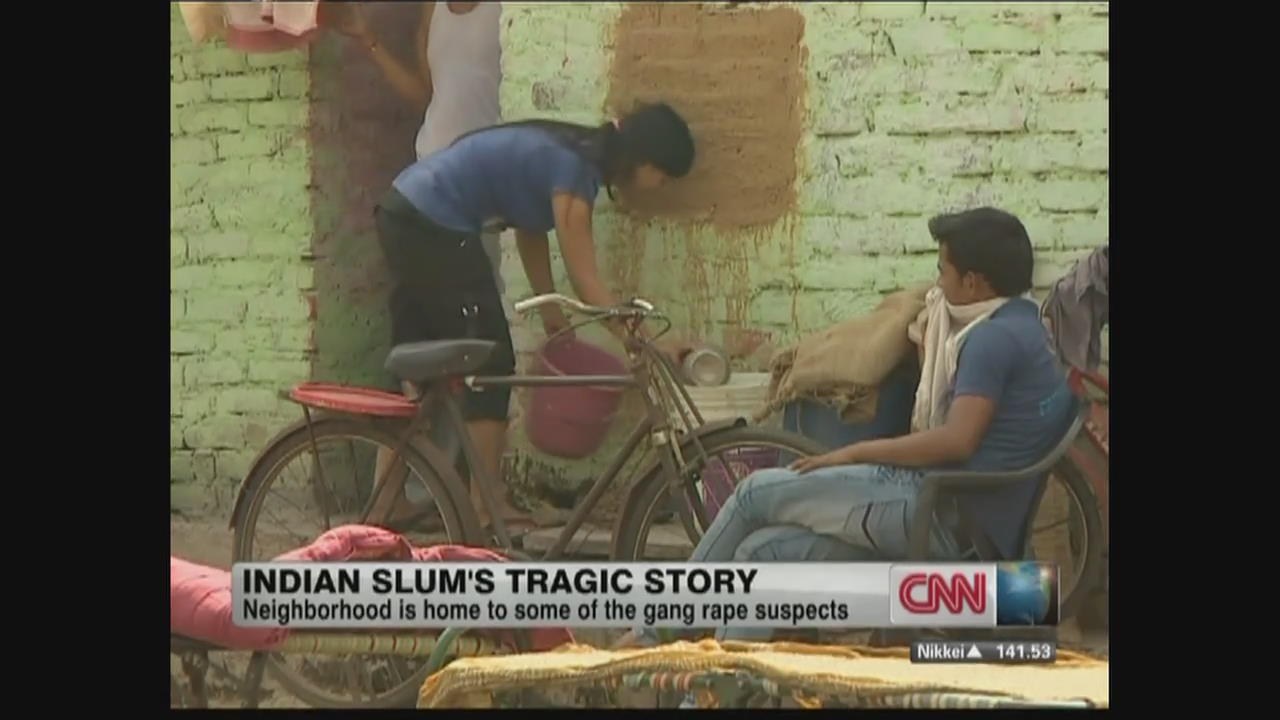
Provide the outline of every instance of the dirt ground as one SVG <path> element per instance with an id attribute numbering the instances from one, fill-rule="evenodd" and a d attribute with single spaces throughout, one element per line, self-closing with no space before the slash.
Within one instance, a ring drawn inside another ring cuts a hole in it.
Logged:
<path id="1" fill-rule="evenodd" d="M 233 533 L 228 527 L 229 506 L 225 497 L 213 497 L 189 486 L 174 488 L 171 493 L 171 554 L 198 563 L 219 567 L 229 567 L 232 550 Z M 1069 621 L 1060 628 L 1060 647 L 1077 648 L 1096 655 L 1107 656 L 1109 652 L 1109 635 L 1105 632 L 1082 633 L 1074 621 Z M 234 696 L 231 683 L 223 678 L 214 670 L 208 675 L 210 704 L 214 707 L 237 707 L 240 701 Z M 269 694 L 260 705 L 267 708 L 298 708 L 306 706 L 275 683 L 268 673 L 263 689 Z M 220 653 L 210 658 L 212 664 L 219 666 L 238 677 L 243 677 L 249 658 L 249 653 Z M 579 641 L 600 647 L 608 644 L 620 632 L 613 630 L 576 630 L 575 635 Z M 851 633 L 841 636 L 823 637 L 824 642 L 859 644 L 867 639 L 864 633 Z M 183 679 L 181 660 L 171 655 L 171 672 L 175 678 Z"/>

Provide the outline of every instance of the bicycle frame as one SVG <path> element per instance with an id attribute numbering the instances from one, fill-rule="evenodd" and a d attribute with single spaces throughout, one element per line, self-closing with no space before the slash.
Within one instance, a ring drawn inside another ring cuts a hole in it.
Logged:
<path id="1" fill-rule="evenodd" d="M 364 512 L 364 521 L 378 508 L 398 496 L 403 487 L 403 475 L 392 481 L 388 475 L 414 432 L 425 423 L 437 427 L 442 421 L 454 432 L 493 523 L 494 534 L 504 549 L 511 550 L 512 540 L 492 492 L 494 477 L 485 467 L 470 436 L 455 393 L 460 383 L 480 391 L 487 387 L 614 387 L 640 391 L 646 410 L 615 457 L 574 510 L 569 521 L 542 557 L 543 561 L 560 557 L 603 495 L 647 436 L 661 449 L 659 459 L 671 485 L 671 493 L 682 492 L 689 502 L 680 504 L 679 514 L 687 532 L 691 534 L 708 523 L 705 510 L 692 483 L 681 483 L 681 469 L 687 465 L 678 441 L 672 442 L 674 435 L 684 431 L 695 444 L 695 458 L 707 456 L 696 431 L 707 425 L 666 357 L 636 335 L 638 320 L 628 324 L 627 354 L 631 375 L 556 376 L 475 376 L 442 378 L 427 385 L 421 399 L 418 413 L 410 423 L 382 477 L 378 478 Z"/>

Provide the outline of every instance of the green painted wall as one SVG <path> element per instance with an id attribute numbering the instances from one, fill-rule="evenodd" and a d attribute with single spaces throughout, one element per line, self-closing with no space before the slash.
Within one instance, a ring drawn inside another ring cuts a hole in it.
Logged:
<path id="1" fill-rule="evenodd" d="M 1015 212 L 1025 221 L 1037 251 L 1036 281 L 1040 291 L 1090 249 L 1108 241 L 1108 5 L 1104 3 L 790 3 L 805 16 L 806 75 L 805 128 L 798 152 L 798 200 L 794 211 L 771 227 L 724 234 L 707 226 L 628 220 L 605 203 L 595 224 L 607 276 L 624 279 L 702 337 L 722 342 L 734 330 L 767 332 L 778 345 L 875 305 L 884 293 L 935 277 L 936 247 L 925 229 L 928 217 L 939 212 L 989 204 Z M 593 124 L 605 116 L 615 21 L 623 8 L 621 3 L 505 4 L 503 110 L 506 118 L 548 115 Z M 512 439 L 525 464 L 574 484 L 599 466 L 558 462 L 529 449 L 517 420 Z M 505 267 L 510 297 L 517 299 L 531 292 L 514 255 Z M 527 354 L 539 340 L 535 327 L 514 319 L 517 349 Z M 560 287 L 569 287 L 558 265 Z"/>
<path id="2" fill-rule="evenodd" d="M 253 456 L 281 426 L 297 417 L 275 392 L 310 375 L 312 266 L 309 259 L 312 234 L 307 137 L 309 75 L 305 53 L 246 56 L 214 43 L 194 47 L 174 3 L 171 16 L 171 481 L 240 480 Z"/>
<path id="3" fill-rule="evenodd" d="M 874 305 L 884 293 L 934 276 L 935 250 L 924 223 L 931 214 L 985 203 L 1007 208 L 1025 219 L 1038 252 L 1037 285 L 1043 286 L 1066 271 L 1071 261 L 1108 240 L 1108 24 L 1106 3 L 790 3 L 805 18 L 804 127 L 797 153 L 797 200 L 792 211 L 771 226 L 726 232 L 686 222 L 636 220 L 603 198 L 595 222 L 605 274 L 618 288 L 654 299 L 676 319 L 681 332 L 722 342 L 745 330 L 768 336 L 774 347 Z M 171 7 L 171 479 L 236 480 L 275 430 L 298 417 L 274 392 L 309 376 L 348 382 L 382 382 L 384 272 L 367 216 L 376 197 L 410 156 L 417 119 L 398 107 L 373 69 L 334 38 L 324 38 L 309 52 L 248 56 L 214 44 L 193 48 L 175 7 Z M 593 124 L 606 115 L 615 28 L 623 3 L 505 3 L 503 25 L 505 118 L 549 116 Z M 511 435 L 520 481 L 571 488 L 600 468 L 596 463 L 567 463 L 532 452 L 524 438 L 518 392 Z M 531 293 L 512 242 L 504 245 L 509 302 Z M 537 325 L 512 317 L 513 336 L 524 364 L 541 336 Z M 769 346 L 738 365 L 760 370 Z M 636 409 L 627 404 L 606 455 Z M 386 10 L 389 37 L 401 24 Z M 556 256 L 557 284 L 570 287 Z"/>

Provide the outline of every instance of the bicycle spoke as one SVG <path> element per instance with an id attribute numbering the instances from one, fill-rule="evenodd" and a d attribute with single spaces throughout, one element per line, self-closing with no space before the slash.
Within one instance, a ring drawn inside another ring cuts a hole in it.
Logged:
<path id="1" fill-rule="evenodd" d="M 1033 534 L 1037 534 L 1049 531 L 1067 524 L 1070 520 L 1070 518 L 1065 518 L 1046 525 L 1037 527 L 1033 530 Z"/>
<path id="2" fill-rule="evenodd" d="M 400 685 L 409 679 L 412 675 L 413 671 L 409 669 L 409 663 L 399 658 L 390 658 L 388 664 L 391 670 L 394 679 L 393 686 Z"/>
<path id="3" fill-rule="evenodd" d="M 349 656 L 341 661 L 342 672 L 346 679 L 350 683 L 348 692 L 355 701 L 364 701 L 363 692 L 365 683 L 361 682 L 362 677 L 367 679 L 368 673 L 362 672 L 364 664 L 358 658 Z"/>
<path id="4" fill-rule="evenodd" d="M 296 543 L 295 547 L 299 547 L 310 542 L 312 539 L 289 530 L 283 531 L 294 539 L 293 542 Z M 285 524 L 274 511 L 263 511 L 266 512 L 272 517 L 276 519 L 278 525 L 284 529 Z"/>
<path id="5" fill-rule="evenodd" d="M 357 478 L 353 478 L 355 485 L 354 489 L 356 501 L 356 507 L 362 507 L 365 499 L 362 495 L 361 490 L 362 485 Z M 348 438 L 347 445 L 353 469 L 357 466 L 355 452 L 354 441 Z M 375 455 L 375 473 L 376 471 L 376 453 Z M 372 493 L 372 487 L 369 492 Z"/>
<path id="6" fill-rule="evenodd" d="M 271 489 L 269 494 L 274 493 L 281 499 L 293 507 L 301 514 L 305 515 L 306 511 L 298 504 L 283 494 L 277 489 Z"/>
<path id="7" fill-rule="evenodd" d="M 735 489 L 740 483 L 740 478 L 738 478 L 736 472 L 733 467 L 733 463 L 726 460 L 724 456 L 724 451 L 715 454 L 715 456 L 725 468 L 727 473 L 732 481 L 732 485 Z"/>
<path id="8" fill-rule="evenodd" d="M 566 548 L 566 555 L 571 557 L 577 555 L 585 547 L 587 542 L 592 538 L 593 534 L 600 530 L 600 528 L 584 524 L 578 531 L 583 537 L 571 551 Z"/>

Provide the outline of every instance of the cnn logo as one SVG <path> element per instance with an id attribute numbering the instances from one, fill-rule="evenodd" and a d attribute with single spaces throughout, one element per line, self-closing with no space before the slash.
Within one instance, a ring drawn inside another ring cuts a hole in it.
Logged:
<path id="1" fill-rule="evenodd" d="M 890 572 L 890 619 L 893 624 L 932 627 L 991 627 L 996 624 L 995 601 L 996 574 L 994 565 L 959 565 L 936 564 L 932 565 L 894 565 Z"/>

